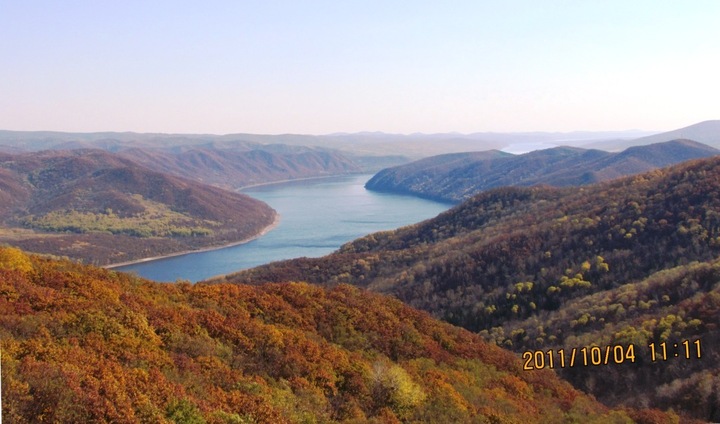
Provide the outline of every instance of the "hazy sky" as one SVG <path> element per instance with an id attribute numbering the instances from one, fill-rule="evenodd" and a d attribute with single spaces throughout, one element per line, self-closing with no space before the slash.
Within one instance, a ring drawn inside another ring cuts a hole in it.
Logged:
<path id="1" fill-rule="evenodd" d="M 426 132 L 621 130 L 628 129 L 669 130 L 710 119 L 720 119 L 720 1 L 606 0 L 530 1 L 342 1 L 211 1 L 0 0 L 0 129 L 25 130 L 227 133 L 318 133 L 376 131 L 403 133 Z"/>

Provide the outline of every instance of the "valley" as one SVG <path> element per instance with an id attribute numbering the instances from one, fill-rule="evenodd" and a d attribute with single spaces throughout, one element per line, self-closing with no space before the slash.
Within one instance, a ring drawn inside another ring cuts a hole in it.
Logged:
<path id="1" fill-rule="evenodd" d="M 589 1 L 334 2 L 258 1 L 164 2 L 45 1 L 2 1 L 0 12 L 0 424 L 691 424 L 720 423 L 720 61 L 718 55 L 720 1 L 667 2 Z"/>
<path id="2" fill-rule="evenodd" d="M 590 345 L 648 345 L 652 343 L 679 343 L 700 338 L 707 347 L 703 360 L 655 363 L 649 361 L 599 370 L 588 367 L 557 371 L 608 404 L 639 404 L 662 408 L 677 408 L 704 420 L 714 416 L 715 388 L 702 385 L 716 377 L 718 298 L 719 284 L 716 261 L 719 251 L 720 156 L 579 188 L 501 188 L 481 193 L 433 219 L 406 228 L 369 235 L 347 244 L 330 256 L 314 259 L 303 258 L 269 264 L 212 281 L 255 285 L 267 281 L 305 281 L 330 287 L 344 283 L 391 295 L 438 318 L 483 334 L 487 340 L 518 352 L 579 348 Z M 706 393 L 691 408 L 677 392 Z"/>
<path id="3" fill-rule="evenodd" d="M 563 421 L 592 417 L 599 422 L 666 422 L 717 419 L 720 297 L 720 159 L 715 148 L 694 141 L 673 139 L 612 152 L 565 146 L 515 155 L 498 149 L 454 153 L 408 162 L 414 155 L 363 157 L 357 144 L 354 153 L 293 144 L 304 137 L 290 137 L 275 145 L 209 136 L 200 145 L 195 137 L 126 135 L 129 139 L 64 138 L 32 141 L 54 149 L 28 152 L 16 147 L 0 154 L 0 213 L 3 223 L 0 252 L 0 308 L 4 308 L 3 377 L 18 389 L 10 396 L 10 414 L 18 419 L 52 409 L 58 421 L 76 417 L 118 417 L 114 411 L 94 406 L 85 394 L 53 399 L 52 393 L 68 393 L 52 382 L 76 377 L 81 387 L 113 385 L 124 379 L 144 393 L 103 394 L 121 415 L 154 420 L 186 414 L 214 422 L 330 420 L 470 421 L 481 418 L 528 421 L 530 416 Z M 603 351 L 618 346 L 626 361 L 568 366 L 569 357 L 543 370 L 528 369 L 524 356 L 558 359 L 557 352 Z M 59 354 L 48 356 L 34 348 L 40 338 L 56 352 L 104 356 L 104 362 L 94 371 Z M 172 270 L 177 274 L 152 279 L 177 282 L 168 286 L 122 272 L 147 267 Z M 111 270 L 86 267 L 65 258 L 100 266 L 161 256 L 173 257 Z M 319 357 L 336 357 L 340 365 L 326 364 L 327 375 L 309 365 Z M 45 392 L 34 373 L 41 368 L 56 372 Z M 94 297 L 98 305 L 89 318 L 75 308 Z M 361 171 L 382 164 L 391 165 L 368 181 Z M 146 374 L 163 383 L 161 392 L 142 385 Z M 231 375 L 232 385 L 219 384 L 209 375 Z M 674 354 L 683 347 L 697 346 L 697 356 Z M 186 255 L 246 241 L 261 238 L 229 249 Z M 114 369 L 112 376 L 94 376 L 99 369 Z M 117 296 L 132 310 L 118 312 Z"/>
<path id="4" fill-rule="evenodd" d="M 415 197 L 371 192 L 363 188 L 370 175 L 360 174 L 262 185 L 241 190 L 246 194 L 269 205 L 279 214 L 279 221 L 272 231 L 250 242 L 230 247 L 149 261 L 113 268 L 120 271 L 131 272 L 156 281 L 171 282 L 182 280 L 194 282 L 279 260 L 301 257 L 319 257 L 333 252 L 345 243 L 372 232 L 393 229 L 430 218 L 447 209 L 450 205 Z"/>

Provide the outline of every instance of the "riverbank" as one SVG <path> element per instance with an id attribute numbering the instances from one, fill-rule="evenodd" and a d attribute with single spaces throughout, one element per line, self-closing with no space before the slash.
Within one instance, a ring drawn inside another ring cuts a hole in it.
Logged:
<path id="1" fill-rule="evenodd" d="M 314 180 L 335 178 L 348 176 L 363 175 L 368 173 L 362 172 L 357 172 L 353 173 L 336 174 L 319 176 L 298 178 L 281 180 L 272 181 L 260 183 L 252 184 L 240 187 L 235 189 L 237 192 L 241 192 L 246 189 L 257 187 L 267 186 L 271 185 L 287 183 L 309 181 Z"/>
<path id="2" fill-rule="evenodd" d="M 394 229 L 430 218 L 448 209 L 448 205 L 408 196 L 372 193 L 362 188 L 369 176 L 365 174 L 336 178 L 331 178 L 285 184 L 279 184 L 247 191 L 253 197 L 268 204 L 281 215 L 281 222 L 276 229 L 250 243 L 232 247 L 117 268 L 116 271 L 134 272 L 141 277 L 152 280 L 172 283 L 178 280 L 199 282 L 215 276 L 229 274 L 275 261 L 303 257 L 320 257 L 333 252 L 345 243 L 374 232 Z M 165 252 L 153 251 L 159 255 Z"/>
<path id="3" fill-rule="evenodd" d="M 199 249 L 182 251 L 165 255 L 144 258 L 101 266 L 103 268 L 110 269 L 154 261 L 179 256 L 196 253 L 207 252 L 227 248 L 248 243 L 261 237 L 276 228 L 280 221 L 280 214 L 276 212 L 272 223 L 267 226 L 257 234 L 248 238 L 239 241 L 217 246 L 212 246 Z"/>

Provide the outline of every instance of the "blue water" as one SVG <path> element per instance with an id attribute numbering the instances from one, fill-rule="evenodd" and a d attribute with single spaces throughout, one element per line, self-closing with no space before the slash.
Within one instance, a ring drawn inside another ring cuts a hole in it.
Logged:
<path id="1" fill-rule="evenodd" d="M 280 222 L 276 228 L 254 241 L 244 244 L 211 251 L 194 253 L 116 268 L 121 271 L 135 272 L 140 276 L 158 281 L 169 282 L 180 280 L 197 281 L 278 260 L 300 257 L 319 257 L 332 252 L 347 242 L 376 231 L 393 229 L 430 218 L 449 208 L 448 204 L 408 196 L 367 191 L 363 185 L 372 175 L 354 175 L 268 185 L 245 189 L 244 193 L 267 203 L 280 214 Z"/>

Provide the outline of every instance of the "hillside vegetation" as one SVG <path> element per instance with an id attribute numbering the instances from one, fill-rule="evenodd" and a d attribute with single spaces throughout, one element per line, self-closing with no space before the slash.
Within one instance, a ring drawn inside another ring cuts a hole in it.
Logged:
<path id="1" fill-rule="evenodd" d="M 0 156 L 0 197 L 4 200 L 0 206 L 0 243 L 8 243 L 30 251 L 74 258 L 101 265 L 237 242 L 256 236 L 273 222 L 276 214 L 270 207 L 247 196 L 152 171 L 129 160 L 101 150 L 75 150 L 71 151 L 46 151 L 38 153 Z"/>
<path id="2" fill-rule="evenodd" d="M 302 280 L 325 285 L 347 283 L 394 295 L 410 305 L 431 312 L 434 316 L 483 334 L 488 339 L 522 354 L 528 351 L 606 346 L 635 344 L 637 360 L 633 363 L 561 370 L 576 384 L 608 402 L 672 407 L 702 419 L 718 421 L 720 409 L 717 324 L 719 320 L 717 262 L 720 245 L 720 158 L 715 157 L 581 188 L 502 188 L 484 192 L 431 220 L 397 230 L 369 235 L 343 246 L 338 252 L 322 258 L 281 261 L 228 276 L 223 281 L 251 283 L 266 281 Z M 705 355 L 696 359 L 649 361 L 648 344 L 672 344 L 701 339 Z"/>
<path id="3" fill-rule="evenodd" d="M 497 151 L 463 153 L 430 157 L 408 164 L 382 170 L 366 183 L 369 190 L 405 193 L 451 202 L 466 200 L 482 191 L 503 186 L 530 186 L 542 184 L 554 186 L 579 186 L 640 173 L 693 159 L 719 155 L 720 150 L 688 140 L 675 140 L 646 146 L 631 147 L 621 153 L 613 153 L 569 147 L 561 147 L 535 151 L 520 155 L 513 155 Z"/>
<path id="4" fill-rule="evenodd" d="M 0 339 L 2 346 L 3 419 L 16 424 L 41 422 L 188 423 L 378 422 L 566 423 L 669 423 L 679 421 L 675 414 L 649 410 L 610 410 L 546 371 L 524 372 L 521 362 L 510 353 L 483 341 L 478 335 L 438 321 L 391 298 L 343 285 L 328 290 L 302 283 L 268 284 L 263 286 L 158 284 L 134 276 L 73 263 L 29 256 L 16 248 L 0 248 Z"/>
<path id="5" fill-rule="evenodd" d="M 119 154 L 156 171 L 191 179 L 218 186 L 233 189 L 254 184 L 276 181 L 357 173 L 362 171 L 361 167 L 340 152 L 302 147 L 282 146 L 258 146 L 249 150 L 245 147 L 237 148 L 227 148 L 221 145 L 203 145 L 177 149 L 138 148 L 122 149 Z"/>

